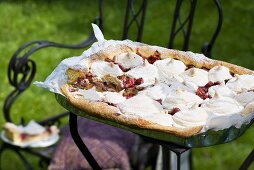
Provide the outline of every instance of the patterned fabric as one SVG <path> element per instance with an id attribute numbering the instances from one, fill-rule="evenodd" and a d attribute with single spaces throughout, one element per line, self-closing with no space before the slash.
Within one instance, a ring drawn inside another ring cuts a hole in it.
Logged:
<path id="1" fill-rule="evenodd" d="M 129 155 L 131 151 L 137 140 L 138 136 L 130 132 L 101 123 L 83 118 L 78 118 L 78 125 L 79 133 L 84 142 L 100 166 L 104 169 L 116 169 L 127 170 L 131 169 Z M 68 170 L 91 169 L 88 163 L 73 141 L 73 140 L 69 131 L 69 127 L 64 128 L 64 137 L 58 145 L 54 153 L 54 155 L 49 167 L 47 168 L 50 170 Z"/>

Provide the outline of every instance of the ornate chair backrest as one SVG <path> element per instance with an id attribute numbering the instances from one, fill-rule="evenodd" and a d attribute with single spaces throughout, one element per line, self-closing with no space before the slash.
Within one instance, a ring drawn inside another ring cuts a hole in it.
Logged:
<path id="1" fill-rule="evenodd" d="M 26 43 L 19 48 L 13 55 L 9 63 L 8 68 L 7 74 L 10 85 L 15 88 L 9 93 L 4 102 L 3 109 L 4 117 L 7 122 L 13 122 L 12 118 L 11 117 L 11 108 L 17 99 L 25 90 L 29 88 L 34 79 L 36 72 L 36 64 L 34 60 L 30 58 L 29 58 L 32 54 L 41 49 L 48 47 L 64 48 L 73 49 L 78 49 L 83 48 L 89 45 L 95 41 L 95 37 L 91 32 L 91 34 L 87 39 L 80 43 L 75 45 L 67 45 L 53 42 L 49 41 L 38 41 L 40 40 L 33 41 Z M 93 22 L 102 27 L 102 21 L 100 16 L 93 21 Z M 24 124 L 24 120 L 21 116 L 21 124 Z M 42 124 L 45 122 L 41 122 Z"/>
<path id="2" fill-rule="evenodd" d="M 10 110 L 12 105 L 15 101 L 30 85 L 35 75 L 36 71 L 36 65 L 34 61 L 28 58 L 29 54 L 28 53 L 21 57 L 18 56 L 20 52 L 21 52 L 23 48 L 30 45 L 30 43 L 27 43 L 18 49 L 12 57 L 9 63 L 7 74 L 10 85 L 14 87 L 14 90 L 9 94 L 5 100 L 3 108 L 4 116 L 7 122 L 12 122 L 12 120 L 10 114 Z"/>
<path id="3" fill-rule="evenodd" d="M 176 0 L 175 8 L 171 25 L 171 29 L 169 32 L 169 37 L 168 48 L 175 48 L 175 41 L 178 36 L 183 38 L 182 42 L 182 46 L 179 50 L 185 51 L 189 50 L 190 39 L 192 31 L 193 23 L 195 15 L 197 0 Z M 135 12 L 134 8 L 134 4 L 135 0 L 127 0 L 127 4 L 124 22 L 123 34 L 122 39 L 127 39 L 129 36 L 129 31 L 132 26 L 136 27 L 137 31 L 137 35 L 135 40 L 141 42 L 142 40 L 143 33 L 145 22 L 145 18 L 147 10 L 147 6 L 149 5 L 147 0 L 142 0 L 141 4 Z M 222 25 L 223 15 L 221 5 L 219 0 L 212 0 L 214 4 L 217 9 L 218 19 L 218 23 L 211 23 L 217 26 L 216 27 L 214 32 L 209 41 L 203 43 L 201 48 L 201 52 L 207 57 L 211 57 L 211 53 L 212 49 L 221 29 Z M 184 10 L 188 17 L 183 18 L 180 13 Z M 184 3 L 190 6 L 187 11 L 183 6 Z M 165 17 L 161 19 L 168 19 Z"/>

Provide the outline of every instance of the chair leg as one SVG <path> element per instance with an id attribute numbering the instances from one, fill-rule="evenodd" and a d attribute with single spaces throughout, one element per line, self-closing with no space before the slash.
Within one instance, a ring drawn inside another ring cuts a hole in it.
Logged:
<path id="1" fill-rule="evenodd" d="M 3 143 L 0 147 L 0 170 L 2 170 L 2 160 L 1 162 L 2 158 L 2 154 L 5 148 L 4 149 L 4 145 Z"/>
<path id="2" fill-rule="evenodd" d="M 177 170 L 180 170 L 181 168 L 181 154 L 183 153 L 176 153 L 177 157 Z"/>
<path id="3" fill-rule="evenodd" d="M 21 160 L 27 170 L 33 170 L 32 166 L 30 164 L 20 151 L 12 149 L 9 147 L 5 145 L 7 144 L 2 144 L 0 148 L 0 170 L 2 170 L 2 154 L 4 151 L 4 150 L 8 149 L 13 150 L 16 154 L 17 152 L 17 154 Z"/>
<path id="4" fill-rule="evenodd" d="M 189 170 L 192 170 L 193 169 L 193 165 L 192 154 L 192 148 L 191 150 L 190 148 L 188 157 L 189 161 L 188 159 L 189 163 Z"/>
<path id="5" fill-rule="evenodd" d="M 70 112 L 69 116 L 69 120 L 70 132 L 73 139 L 73 140 L 81 152 L 88 162 L 92 168 L 92 169 L 97 170 L 101 170 L 101 168 L 95 159 L 86 146 L 83 141 L 79 134 L 78 129 L 77 119 L 77 115 L 74 114 Z"/>
<path id="6" fill-rule="evenodd" d="M 171 166 L 170 157 L 170 153 L 169 149 L 163 146 L 162 147 L 162 160 L 163 158 L 162 163 L 162 170 L 169 170 Z"/>
<path id="7" fill-rule="evenodd" d="M 254 148 L 252 151 L 244 161 L 239 169 L 240 170 L 244 170 L 248 169 L 248 168 L 254 160 Z"/>
<path id="8" fill-rule="evenodd" d="M 33 167 L 31 165 L 21 152 L 17 150 L 18 151 L 15 151 L 18 155 L 22 161 L 24 165 L 27 170 L 33 170 Z"/>
<path id="9" fill-rule="evenodd" d="M 47 169 L 47 167 L 49 164 L 49 162 L 44 160 L 45 159 L 40 159 L 38 163 L 41 169 Z"/>

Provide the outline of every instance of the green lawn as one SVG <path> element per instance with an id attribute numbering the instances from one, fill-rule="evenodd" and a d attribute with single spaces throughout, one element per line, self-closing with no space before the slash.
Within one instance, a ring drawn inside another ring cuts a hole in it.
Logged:
<path id="1" fill-rule="evenodd" d="M 0 1 L 0 77 L 1 82 L 0 87 L 0 105 L 2 106 L 5 98 L 12 89 L 8 84 L 7 73 L 8 61 L 16 49 L 25 42 L 36 39 L 44 39 L 67 43 L 76 43 L 81 41 L 86 38 L 91 30 L 90 23 L 97 14 L 97 3 L 88 0 L 84 1 L 50 0 L 39 1 L 31 0 L 5 0 L 7 1 Z M 247 0 L 237 0 L 235 1 L 223 1 L 222 5 L 224 12 L 224 21 L 222 31 L 214 47 L 213 52 L 214 58 L 234 63 L 254 70 L 254 36 L 253 32 L 254 20 L 254 2 Z M 252 126 L 243 136 L 236 140 L 227 144 L 203 148 L 194 149 L 194 169 L 237 169 L 254 146 L 254 134 Z M 33 119 L 38 120 L 50 116 L 63 110 L 56 102 L 53 94 L 32 85 L 29 90 L 22 95 L 12 109 L 12 117 L 18 124 L 22 115 L 26 120 Z M 166 46 L 169 36 L 170 22 L 173 15 L 174 3 L 166 0 L 160 0 L 156 1 L 149 1 L 146 21 L 145 25 L 144 42 L 157 45 Z M 199 52 L 203 41 L 209 39 L 217 19 L 215 9 L 211 1 L 198 1 L 196 16 L 194 22 L 193 33 L 191 39 L 191 50 L 195 52 Z M 68 50 L 49 48 L 38 52 L 31 56 L 37 63 L 37 73 L 35 80 L 43 81 L 46 77 L 63 58 L 79 55 L 85 50 Z M 109 0 L 104 2 L 105 26 L 105 39 L 120 39 L 122 31 L 124 14 L 123 9 L 126 5 L 125 1 Z M 18 169 L 22 169 L 21 163 L 13 153 L 6 152 L 2 161 L 6 170 Z M 0 119 L 0 125 L 4 123 L 4 119 L 1 110 Z M 37 159 L 30 158 L 34 165 L 37 166 Z M 177 40 L 176 44 L 180 44 L 180 40 Z"/>

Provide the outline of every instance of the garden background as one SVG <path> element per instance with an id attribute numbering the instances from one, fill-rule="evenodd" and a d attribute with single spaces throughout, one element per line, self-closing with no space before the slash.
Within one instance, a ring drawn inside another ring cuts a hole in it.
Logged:
<path id="1" fill-rule="evenodd" d="M 92 29 L 90 24 L 98 13 L 97 1 L 79 0 L 72 1 L 68 0 L 0 0 L 0 105 L 2 106 L 5 98 L 12 89 L 8 82 L 7 75 L 7 71 L 8 63 L 15 50 L 24 43 L 33 40 L 50 40 L 63 43 L 77 43 L 87 38 Z M 254 24 L 254 2 L 249 0 L 241 0 L 229 1 L 221 0 L 224 16 L 223 26 L 212 52 L 213 58 L 223 60 L 249 68 L 254 70 L 254 34 L 253 30 Z M 227 144 L 203 148 L 193 149 L 194 169 L 238 169 L 240 165 L 254 147 L 254 128 L 252 125 L 243 136 L 236 140 Z M 24 117 L 26 121 L 33 119 L 38 120 L 50 116 L 63 110 L 55 100 L 54 95 L 47 91 L 38 87 L 31 85 L 30 89 L 22 95 L 12 109 L 12 117 L 16 123 L 20 123 L 20 116 Z M 163 46 L 167 46 L 169 36 L 169 32 L 175 6 L 175 1 L 171 0 L 160 0 L 156 1 L 148 1 L 148 6 L 143 42 Z M 196 52 L 200 52 L 202 42 L 209 39 L 215 27 L 217 20 L 216 10 L 212 0 L 208 1 L 198 1 L 195 16 L 193 30 L 190 43 L 190 50 Z M 61 60 L 67 57 L 76 56 L 80 55 L 85 49 L 79 50 L 68 50 L 62 49 L 48 48 L 36 52 L 32 57 L 37 63 L 37 74 L 34 80 L 43 81 L 47 76 Z M 105 30 L 105 39 L 121 39 L 126 1 L 120 0 L 104 0 Z M 4 170 L 22 169 L 22 164 L 18 159 L 16 155 L 8 151 L 3 154 L 2 159 Z M 2 110 L 0 112 L 0 125 L 3 125 L 4 121 Z M 37 158 L 30 158 L 37 170 Z M 181 44 L 178 39 L 176 44 Z M 250 168 L 254 169 L 254 165 Z"/>

